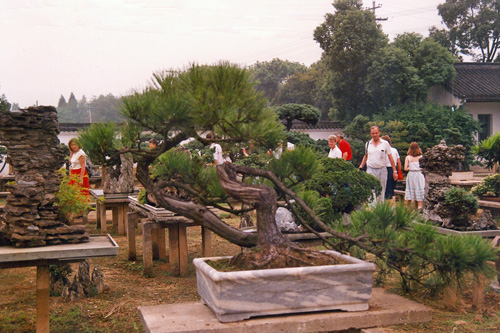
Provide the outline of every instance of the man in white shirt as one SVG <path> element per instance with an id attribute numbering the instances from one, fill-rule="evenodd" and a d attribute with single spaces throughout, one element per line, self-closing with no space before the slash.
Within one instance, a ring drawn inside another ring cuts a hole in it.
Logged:
<path id="1" fill-rule="evenodd" d="M 382 189 L 381 194 L 375 198 L 374 203 L 384 201 L 385 190 L 387 179 L 387 173 L 386 162 L 388 158 L 393 171 L 393 176 L 396 181 L 398 176 L 394 160 L 392 156 L 390 143 L 380 138 L 380 129 L 376 126 L 372 126 L 370 130 L 371 139 L 366 148 L 365 154 L 361 163 L 359 169 L 363 168 L 366 163 L 367 167 L 367 173 L 374 176 L 381 181 Z"/>
<path id="2" fill-rule="evenodd" d="M 336 135 L 330 135 L 328 138 L 328 144 L 330 148 L 330 151 L 328 157 L 331 158 L 342 158 L 342 153 L 340 149 L 336 146 L 337 140 L 337 139 Z"/>

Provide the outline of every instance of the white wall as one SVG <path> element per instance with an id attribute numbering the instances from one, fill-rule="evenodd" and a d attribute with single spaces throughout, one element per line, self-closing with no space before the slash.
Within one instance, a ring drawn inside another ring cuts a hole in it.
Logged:
<path id="1" fill-rule="evenodd" d="M 323 139 L 327 140 L 329 135 L 340 133 L 342 132 L 342 129 L 332 129 L 328 130 L 293 130 L 303 133 L 309 134 L 310 137 L 315 140 Z"/>
<path id="2" fill-rule="evenodd" d="M 500 103 L 496 102 L 468 102 L 464 104 L 468 111 L 468 113 L 472 115 L 475 120 L 479 119 L 478 118 L 478 114 L 491 114 L 491 120 L 492 124 L 491 135 L 499 131 L 500 131 Z"/>

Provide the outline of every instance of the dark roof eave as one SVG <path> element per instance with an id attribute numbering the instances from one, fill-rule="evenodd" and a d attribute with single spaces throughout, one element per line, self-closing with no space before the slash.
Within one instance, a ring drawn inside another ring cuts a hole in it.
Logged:
<path id="1" fill-rule="evenodd" d="M 465 103 L 478 102 L 500 102 L 500 97 L 496 97 L 472 97 L 468 98 L 466 97 L 462 97 Z"/>

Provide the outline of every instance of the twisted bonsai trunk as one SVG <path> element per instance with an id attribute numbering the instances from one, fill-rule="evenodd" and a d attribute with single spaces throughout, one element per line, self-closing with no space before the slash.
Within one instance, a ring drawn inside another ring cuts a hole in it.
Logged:
<path id="1" fill-rule="evenodd" d="M 232 263 L 242 269 L 259 269 L 332 264 L 335 260 L 331 256 L 315 251 L 302 248 L 292 242 L 281 233 L 275 221 L 277 194 L 273 188 L 263 185 L 252 185 L 243 183 L 237 180 L 236 176 L 237 172 L 252 174 L 254 169 L 228 164 L 218 166 L 217 169 L 221 186 L 228 195 L 239 201 L 254 204 L 257 212 L 257 234 L 244 232 L 231 227 L 205 207 L 194 202 L 181 201 L 168 196 L 155 184 L 149 176 L 147 163 L 140 162 L 137 169 L 137 177 L 149 193 L 153 194 L 160 206 L 191 219 L 197 223 L 206 227 L 220 236 L 237 245 L 247 248 L 253 247 L 253 250 L 244 250 L 232 259 Z"/>

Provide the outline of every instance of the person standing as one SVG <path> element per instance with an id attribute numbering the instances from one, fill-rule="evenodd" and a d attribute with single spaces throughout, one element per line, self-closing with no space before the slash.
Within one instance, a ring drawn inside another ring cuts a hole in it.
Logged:
<path id="1" fill-rule="evenodd" d="M 344 137 L 342 133 L 341 133 L 337 135 L 337 145 L 340 150 L 341 150 L 342 154 L 342 158 L 347 161 L 352 163 L 352 152 L 350 144 L 345 140 L 344 141 Z"/>
<path id="2" fill-rule="evenodd" d="M 216 138 L 215 133 L 211 132 L 209 133 L 208 133 L 206 137 L 208 141 L 211 141 L 210 149 L 214 149 L 214 156 L 213 154 L 214 160 L 213 165 L 219 165 L 224 164 L 225 159 L 224 158 L 222 148 L 218 143 L 213 142 Z"/>
<path id="3" fill-rule="evenodd" d="M 422 152 L 417 142 L 412 142 L 408 150 L 407 156 L 405 160 L 404 170 L 409 172 L 406 179 L 406 184 L 405 199 L 409 207 L 412 203 L 412 201 L 416 201 L 416 206 L 419 211 L 421 211 L 424 198 L 425 190 L 425 178 L 421 170 L 420 166 L 419 161 L 422 156 Z"/>
<path id="4" fill-rule="evenodd" d="M 366 145 L 365 150 L 365 154 L 359 167 L 360 171 L 367 164 L 367 173 L 372 175 L 381 181 L 382 190 L 380 195 L 375 198 L 374 202 L 384 202 L 385 191 L 387 180 L 387 175 L 386 160 L 389 159 L 391 167 L 393 171 L 393 177 L 395 181 L 398 177 L 396 167 L 391 152 L 391 148 L 389 143 L 380 137 L 380 129 L 376 126 L 372 126 L 370 130 L 370 134 L 372 138 Z"/>
<path id="5" fill-rule="evenodd" d="M 337 147 L 336 142 L 337 144 L 337 139 L 336 135 L 330 135 L 328 138 L 328 144 L 330 148 L 330 151 L 328 155 L 329 158 L 342 158 L 342 154 L 341 150 Z"/>
<path id="6" fill-rule="evenodd" d="M 89 194 L 89 178 L 86 169 L 86 155 L 78 139 L 73 138 L 68 142 L 68 146 L 70 153 L 70 180 L 69 185 L 79 185 L 81 188 L 81 194 L 88 196 Z"/>
<path id="7" fill-rule="evenodd" d="M 394 202 L 395 200 L 394 195 L 394 191 L 397 184 L 397 180 L 392 177 L 393 171 L 389 160 L 387 157 L 386 161 L 387 175 L 387 180 L 385 194 L 385 199 Z M 390 144 L 391 148 L 391 153 L 394 161 L 399 169 L 401 169 L 401 165 L 400 156 L 397 149 L 392 146 L 392 141 L 388 135 L 385 135 L 380 138 L 386 141 Z"/>

